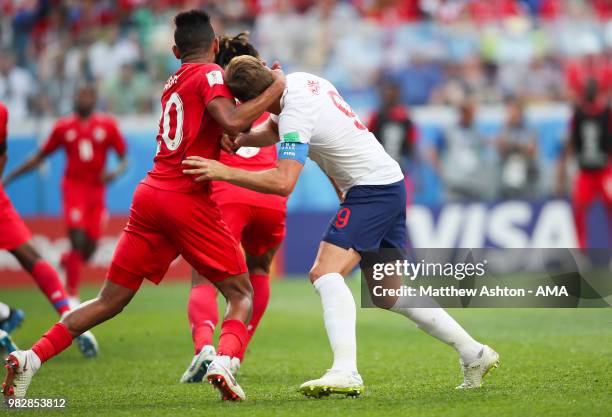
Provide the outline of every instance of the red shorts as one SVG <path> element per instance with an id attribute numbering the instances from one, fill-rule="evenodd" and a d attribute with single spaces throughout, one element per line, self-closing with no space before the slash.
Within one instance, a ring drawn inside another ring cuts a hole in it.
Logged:
<path id="1" fill-rule="evenodd" d="M 0 187 L 0 249 L 5 250 L 12 250 L 31 240 L 31 234 L 23 221 L 15 209 L 1 186 Z"/>
<path id="2" fill-rule="evenodd" d="M 231 203 L 219 206 L 225 221 L 229 226 L 235 238 L 240 241 L 246 253 L 253 256 L 259 256 L 279 246 L 282 242 L 285 236 L 286 228 L 285 224 L 286 212 L 282 210 L 254 206 L 245 204 Z"/>
<path id="3" fill-rule="evenodd" d="M 66 225 L 69 229 L 79 229 L 84 230 L 89 237 L 94 240 L 98 240 L 101 236 L 104 225 L 108 218 L 107 212 L 105 206 L 105 188 L 102 186 L 91 186 L 69 180 L 65 180 L 62 186 L 63 192 L 63 201 L 64 217 Z"/>
<path id="4" fill-rule="evenodd" d="M 137 290 L 145 278 L 157 284 L 161 281 L 172 261 L 180 255 L 200 274 L 214 283 L 246 272 L 247 268 L 242 252 L 223 219 L 217 206 L 206 192 L 181 193 L 163 190 L 141 183 L 136 188 L 128 222 L 115 250 L 107 278 L 111 281 L 128 288 Z"/>

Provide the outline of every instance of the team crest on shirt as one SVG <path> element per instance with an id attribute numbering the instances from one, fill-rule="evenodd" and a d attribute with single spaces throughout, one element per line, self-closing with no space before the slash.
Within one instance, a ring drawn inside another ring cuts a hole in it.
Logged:
<path id="1" fill-rule="evenodd" d="M 77 132 L 73 129 L 68 129 L 70 130 L 66 131 L 65 136 L 66 141 L 70 142 L 76 139 L 77 135 Z"/>
<path id="2" fill-rule="evenodd" d="M 105 129 L 101 127 L 98 127 L 94 129 L 93 135 L 95 140 L 99 142 L 103 141 L 106 137 L 106 133 Z"/>
<path id="3" fill-rule="evenodd" d="M 207 73 L 206 76 L 210 87 L 214 86 L 216 84 L 223 85 L 224 83 L 223 76 L 220 70 L 215 70 Z"/>
<path id="4" fill-rule="evenodd" d="M 320 92 L 320 86 L 319 81 L 315 80 L 308 80 L 307 83 L 308 88 L 313 94 L 318 95 Z"/>
<path id="5" fill-rule="evenodd" d="M 260 152 L 260 148 L 256 147 L 240 147 L 236 152 L 237 155 L 247 159 L 255 156 Z"/>

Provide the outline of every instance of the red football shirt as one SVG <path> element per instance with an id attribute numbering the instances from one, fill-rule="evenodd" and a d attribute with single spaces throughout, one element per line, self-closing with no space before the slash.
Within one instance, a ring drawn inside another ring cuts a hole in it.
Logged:
<path id="1" fill-rule="evenodd" d="M 268 194 L 262 195 L 261 193 L 234 185 L 223 181 L 214 182 L 213 188 L 215 200 L 219 205 L 237 203 L 260 207 L 285 210 L 287 198 L 281 196 Z M 276 146 L 269 146 L 261 148 L 247 147 L 240 148 L 236 154 L 230 154 L 226 152 L 221 152 L 220 161 L 229 166 L 236 167 L 251 171 L 259 171 L 276 168 L 277 162 L 277 151 Z M 263 123 L 268 119 L 270 113 L 264 113 L 259 119 L 254 122 L 253 127 Z"/>
<path id="2" fill-rule="evenodd" d="M 198 183 L 194 181 L 194 176 L 183 174 L 184 166 L 180 163 L 188 156 L 199 156 L 209 159 L 220 159 L 220 141 L 224 130 L 207 111 L 207 106 L 214 98 L 225 97 L 234 100 L 233 96 L 225 84 L 221 67 L 215 64 L 185 63 L 166 83 L 161 99 L 162 111 L 157 138 L 157 153 L 154 159 L 154 166 L 143 182 L 156 188 L 181 192 L 190 192 L 203 188 L 210 189 L 208 182 Z"/>
<path id="3" fill-rule="evenodd" d="M 67 161 L 64 178 L 66 180 L 97 186 L 103 185 L 102 179 L 109 149 L 114 149 L 119 156 L 124 156 L 126 149 L 125 141 L 114 119 L 107 115 L 95 113 L 86 119 L 82 119 L 75 115 L 60 118 L 55 124 L 47 141 L 43 146 L 43 153 L 47 155 L 62 147 L 66 154 Z"/>

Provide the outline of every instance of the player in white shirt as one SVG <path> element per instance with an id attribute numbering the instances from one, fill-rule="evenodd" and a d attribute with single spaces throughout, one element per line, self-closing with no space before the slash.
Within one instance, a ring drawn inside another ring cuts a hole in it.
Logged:
<path id="1" fill-rule="evenodd" d="M 186 174 L 197 175 L 196 181 L 220 180 L 264 193 L 288 195 L 292 192 L 307 157 L 315 161 L 332 180 L 342 202 L 324 235 L 315 261 L 310 273 L 310 278 L 322 301 L 325 325 L 333 353 L 333 365 L 322 378 L 303 383 L 299 390 L 307 395 L 317 397 L 334 393 L 357 396 L 364 390 L 363 382 L 356 365 L 356 306 L 351 292 L 343 279 L 361 262 L 361 254 L 387 248 L 402 250 L 406 244 L 406 192 L 400 167 L 384 150 L 373 134 L 369 132 L 331 83 L 324 79 L 308 73 L 294 73 L 286 76 L 286 91 L 268 110 L 273 116 L 261 126 L 236 138 L 233 146 L 267 146 L 281 141 L 277 168 L 265 171 L 253 172 L 225 166 L 219 162 L 191 155 L 184 161 Z M 460 356 L 465 381 L 457 388 L 473 388 L 481 385 L 482 377 L 498 363 L 498 355 L 491 348 L 476 341 L 441 308 L 411 308 L 399 299 L 386 308 L 410 318 L 424 331 L 456 349 Z M 257 97 L 273 80 L 268 69 L 256 58 L 243 56 L 233 59 L 226 69 L 226 83 L 236 98 L 243 102 Z"/>

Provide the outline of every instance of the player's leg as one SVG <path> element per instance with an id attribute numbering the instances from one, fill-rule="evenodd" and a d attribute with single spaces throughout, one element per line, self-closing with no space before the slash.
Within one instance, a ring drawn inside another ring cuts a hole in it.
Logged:
<path id="1" fill-rule="evenodd" d="M 49 329 L 28 351 L 16 351 L 10 354 L 6 361 L 7 374 L 1 389 L 5 398 L 14 396 L 18 398 L 24 397 L 33 376 L 40 368 L 42 364 L 63 351 L 71 345 L 74 338 L 84 333 L 99 324 L 117 315 L 129 302 L 137 290 L 106 280 L 100 292 L 96 298 L 82 304 L 63 317 L 61 321 Z"/>
<path id="2" fill-rule="evenodd" d="M 245 398 L 244 393 L 229 370 L 231 358 L 241 355 L 247 336 L 247 325 L 252 313 L 252 290 L 243 253 L 222 217 L 220 210 L 206 193 L 180 194 L 172 192 L 173 204 L 159 208 L 164 212 L 165 224 L 172 225 L 172 229 L 166 232 L 172 244 L 190 265 L 203 277 L 214 283 L 226 299 L 227 306 L 217 349 L 218 355 L 210 365 L 205 376 L 221 393 L 223 399 L 239 400 Z M 196 275 L 195 286 L 205 282 L 199 282 Z"/>
<path id="3" fill-rule="evenodd" d="M 10 251 L 15 257 L 23 268 L 31 275 L 38 286 L 45 296 L 53 306 L 60 316 L 70 310 L 67 296 L 58 274 L 52 266 L 42 258 L 30 242 L 27 242 Z"/>
<path id="4" fill-rule="evenodd" d="M 219 390 L 223 400 L 244 400 L 246 397 L 242 388 L 238 385 L 232 372 L 232 359 L 243 355 L 248 338 L 247 325 L 252 315 L 252 288 L 247 272 L 242 274 L 221 280 L 216 280 L 215 284 L 226 299 L 227 305 L 224 319 L 222 324 L 217 351 L 217 356 L 211 363 L 207 370 L 205 378 Z"/>
<path id="5" fill-rule="evenodd" d="M 85 228 L 69 228 L 68 233 L 71 249 L 62 255 L 61 263 L 66 272 L 66 288 L 73 305 L 78 305 L 79 295 L 79 289 L 83 265 L 87 262 L 95 251 L 97 242 L 89 237 Z"/>
<path id="6" fill-rule="evenodd" d="M 363 389 L 363 382 L 357 370 L 356 357 L 356 307 L 353 295 L 343 279 L 356 267 L 360 260 L 360 256 L 354 249 L 346 249 L 324 241 L 320 245 L 314 265 L 310 272 L 310 279 L 321 299 L 325 326 L 333 354 L 333 363 L 331 369 L 321 378 L 305 382 L 300 387 L 300 391 L 306 395 L 318 397 L 332 393 L 338 393 L 350 395 L 359 395 Z"/>
<path id="7" fill-rule="evenodd" d="M 499 356 L 491 348 L 473 339 L 471 335 L 443 309 L 438 307 L 432 299 L 432 307 L 423 308 L 421 303 L 418 308 L 414 306 L 414 298 L 407 297 L 397 297 L 393 300 L 384 300 L 380 307 L 402 315 L 412 321 L 423 331 L 453 348 L 458 352 L 464 375 L 464 383 L 457 388 L 472 388 L 479 387 L 483 376 L 493 367 L 498 366 Z M 401 212 L 395 224 L 387 234 L 381 243 L 385 256 L 391 256 L 391 262 L 397 259 L 403 260 L 403 248 L 406 241 L 406 219 L 405 212 Z M 398 278 L 394 280 L 384 279 L 384 285 L 399 288 L 402 279 Z M 368 286 L 374 284 L 368 282 Z"/>
<path id="8" fill-rule="evenodd" d="M 605 173 L 602 177 L 600 186 L 602 199 L 604 203 L 606 210 L 608 221 L 609 235 L 612 242 L 612 164 L 606 168 Z"/>
<path id="9" fill-rule="evenodd" d="M 216 353 L 212 341 L 215 330 L 218 322 L 217 289 L 209 280 L 200 275 L 193 268 L 192 273 L 192 283 L 188 303 L 188 317 L 195 350 L 195 354 L 187 369 L 181 377 L 180 382 L 188 383 L 193 382 L 200 382 L 203 378 L 209 364 Z M 237 241 L 241 240 L 243 230 L 249 219 L 250 213 L 249 206 L 242 204 L 226 204 L 221 209 L 225 223 Z M 232 371 L 239 366 L 240 360 L 232 359 Z"/>
<path id="10" fill-rule="evenodd" d="M 257 207 L 250 207 L 252 215 L 248 224 L 244 227 L 241 242 L 245 252 L 250 281 L 253 288 L 253 315 L 248 327 L 248 344 L 255 332 L 268 305 L 270 297 L 270 281 L 269 274 L 273 259 L 285 236 L 286 230 L 286 211 Z"/>
<path id="11" fill-rule="evenodd" d="M 577 173 L 572 194 L 572 206 L 578 245 L 582 249 L 586 249 L 588 237 L 587 219 L 588 211 L 595 197 L 598 188 L 595 179 L 595 173 L 593 173 L 582 170 Z"/>
<path id="12" fill-rule="evenodd" d="M 194 270 L 192 270 L 192 285 L 190 291 L 188 303 L 188 318 L 195 350 L 195 354 L 191 362 L 186 370 L 180 378 L 180 382 L 184 383 L 201 382 L 209 365 L 215 357 L 216 353 L 213 343 L 213 337 L 216 326 L 218 322 L 217 290 L 215 286 L 205 278 L 201 276 Z"/>

